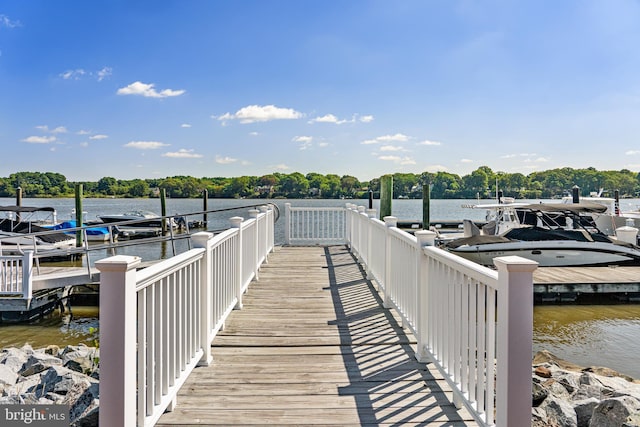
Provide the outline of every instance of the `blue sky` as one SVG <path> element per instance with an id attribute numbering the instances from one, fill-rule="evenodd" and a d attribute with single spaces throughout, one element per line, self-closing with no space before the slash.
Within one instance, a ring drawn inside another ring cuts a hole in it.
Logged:
<path id="1" fill-rule="evenodd" d="M 640 2 L 636 0 L 577 0 L 473 1 L 469 0 L 327 1 L 97 1 L 5 0 L 0 5 L 0 140 L 3 152 L 0 176 L 22 171 L 58 172 L 73 180 L 156 178 L 179 175 L 201 177 L 255 175 L 282 172 L 350 174 L 364 181 L 387 173 L 443 171 L 464 175 L 485 164 L 495 171 L 528 173 L 562 167 L 640 171 Z"/>

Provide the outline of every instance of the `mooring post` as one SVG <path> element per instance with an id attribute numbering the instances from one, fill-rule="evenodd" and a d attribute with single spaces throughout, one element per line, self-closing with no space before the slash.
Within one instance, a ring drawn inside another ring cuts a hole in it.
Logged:
<path id="1" fill-rule="evenodd" d="M 82 205 L 83 189 L 83 184 L 79 183 L 75 185 L 75 199 L 76 227 L 83 227 L 83 209 Z M 83 236 L 82 229 L 76 230 L 76 246 L 79 247 L 83 246 Z"/>
<path id="2" fill-rule="evenodd" d="M 162 231 L 163 235 L 166 234 L 167 230 L 166 209 L 166 188 L 165 190 L 164 188 L 160 190 L 161 211 L 161 215 L 162 219 L 161 221 L 162 227 Z"/>
<path id="3" fill-rule="evenodd" d="M 203 225 L 206 229 L 207 225 L 208 219 L 207 213 L 208 209 L 208 190 L 204 188 L 202 198 L 203 196 L 203 213 L 204 211 L 203 218 Z"/>
<path id="4" fill-rule="evenodd" d="M 422 227 L 424 230 L 428 230 L 430 226 L 430 184 L 428 183 L 423 186 L 422 192 L 423 194 L 422 198 L 423 200 L 423 216 Z"/>
<path id="5" fill-rule="evenodd" d="M 20 207 L 21 205 L 22 207 L 22 189 L 23 188 L 19 187 L 16 190 L 16 206 Z M 21 221 L 21 217 L 20 212 L 16 212 L 16 221 L 19 222 Z"/>
<path id="6" fill-rule="evenodd" d="M 391 216 L 392 212 L 393 185 L 393 175 L 385 175 L 380 178 L 380 220 L 384 221 L 384 217 Z"/>
<path id="7" fill-rule="evenodd" d="M 373 190 L 369 189 L 368 196 L 368 209 L 373 209 Z"/>
<path id="8" fill-rule="evenodd" d="M 620 211 L 619 191 L 620 190 L 615 190 L 614 193 L 614 201 L 615 199 L 614 205 L 615 215 L 618 216 L 619 216 L 621 212 Z"/>
<path id="9" fill-rule="evenodd" d="M 580 195 L 580 188 L 576 185 L 575 184 L 572 188 L 572 202 L 576 204 L 579 203 Z"/>

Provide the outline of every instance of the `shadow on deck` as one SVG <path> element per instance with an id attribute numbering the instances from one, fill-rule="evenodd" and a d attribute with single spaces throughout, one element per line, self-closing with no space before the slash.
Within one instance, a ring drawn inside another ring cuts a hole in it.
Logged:
<path id="1" fill-rule="evenodd" d="M 163 414 L 158 425 L 340 425 L 383 425 L 476 426 L 475 422 L 465 410 L 458 411 L 450 402 L 451 394 L 447 384 L 436 369 L 416 361 L 414 355 L 415 339 L 406 333 L 393 313 L 383 308 L 380 296 L 345 246 L 307 248 L 291 247 L 278 248 L 260 272 L 260 281 L 252 283 L 244 300 L 244 308 L 232 314 L 223 332 L 214 339 L 212 351 L 215 362 L 209 367 L 196 369 L 180 391 L 175 412 Z"/>

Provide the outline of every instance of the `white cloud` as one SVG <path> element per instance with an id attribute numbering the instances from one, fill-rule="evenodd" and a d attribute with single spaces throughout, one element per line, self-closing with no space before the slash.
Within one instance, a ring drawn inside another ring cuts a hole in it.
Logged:
<path id="1" fill-rule="evenodd" d="M 272 167 L 276 170 L 281 170 L 283 171 L 288 170 L 291 168 L 285 164 L 279 164 Z"/>
<path id="2" fill-rule="evenodd" d="M 473 160 L 464 158 L 459 161 L 462 163 L 473 163 Z"/>
<path id="3" fill-rule="evenodd" d="M 426 167 L 425 170 L 432 173 L 442 172 L 446 172 L 448 169 L 448 168 L 442 165 L 430 165 Z"/>
<path id="4" fill-rule="evenodd" d="M 388 145 L 386 145 L 381 147 L 380 146 L 379 150 L 385 152 L 391 152 L 404 151 L 404 148 L 400 146 Z"/>
<path id="5" fill-rule="evenodd" d="M 48 144 L 56 141 L 56 137 L 54 136 L 30 136 L 22 140 L 23 142 L 37 144 Z"/>
<path id="6" fill-rule="evenodd" d="M 437 141 L 426 140 L 419 142 L 418 145 L 433 146 L 440 146 L 441 144 L 441 142 Z"/>
<path id="7" fill-rule="evenodd" d="M 630 150 L 625 152 L 625 155 L 636 155 L 640 154 L 640 150 Z"/>
<path id="8" fill-rule="evenodd" d="M 540 163 L 548 162 L 549 161 L 548 159 L 543 157 L 540 157 L 538 158 L 533 161 Z"/>
<path id="9" fill-rule="evenodd" d="M 85 148 L 89 146 L 89 143 L 85 141 L 83 142 L 82 142 L 79 144 L 80 146 Z"/>
<path id="10" fill-rule="evenodd" d="M 265 122 L 275 120 L 285 120 L 298 119 L 304 116 L 303 114 L 293 109 L 287 108 L 280 108 L 273 105 L 260 106 L 258 105 L 251 105 L 242 108 L 233 114 L 227 113 L 219 117 L 213 116 L 212 117 L 220 121 L 225 122 L 229 120 L 238 120 L 243 124 L 258 122 Z"/>
<path id="11" fill-rule="evenodd" d="M 40 125 L 35 128 L 41 131 L 55 134 L 60 133 L 66 133 L 68 132 L 67 128 L 63 126 L 59 126 L 53 129 L 48 129 L 50 128 L 46 125 Z"/>
<path id="12" fill-rule="evenodd" d="M 520 157 L 529 157 L 536 156 L 536 154 L 534 153 L 520 153 L 516 154 L 508 154 L 500 156 L 500 158 L 506 159 Z"/>
<path id="13" fill-rule="evenodd" d="M 103 134 L 96 134 L 98 135 L 93 135 L 88 138 L 91 140 L 100 140 L 108 138 L 108 136 Z"/>
<path id="14" fill-rule="evenodd" d="M 154 141 L 132 141 L 124 145 L 124 147 L 131 148 L 146 150 L 149 149 L 157 149 L 162 147 L 169 146 L 170 144 Z"/>
<path id="15" fill-rule="evenodd" d="M 62 78 L 66 80 L 78 80 L 82 78 L 86 73 L 86 71 L 82 69 L 77 69 L 73 70 L 68 70 L 58 75 Z"/>
<path id="16" fill-rule="evenodd" d="M 184 123 L 179 127 L 184 128 L 191 128 L 192 126 L 193 125 L 186 123 Z"/>
<path id="17" fill-rule="evenodd" d="M 185 93 L 187 91 L 183 90 L 164 89 L 159 92 L 154 88 L 156 84 L 147 84 L 137 81 L 123 88 L 118 89 L 117 94 L 120 95 L 137 95 L 146 97 L 159 98 L 172 97 L 179 96 Z"/>
<path id="18" fill-rule="evenodd" d="M 414 165 L 416 164 L 415 160 L 409 157 L 403 157 L 391 155 L 386 155 L 382 156 L 379 156 L 378 159 L 385 161 L 389 161 L 402 165 Z"/>
<path id="19" fill-rule="evenodd" d="M 369 123 L 373 121 L 374 119 L 375 118 L 371 115 L 365 115 L 367 116 L 362 116 L 358 119 L 362 122 L 365 123 Z"/>
<path id="20" fill-rule="evenodd" d="M 106 78 L 111 76 L 112 74 L 112 68 L 110 67 L 104 67 L 96 73 L 97 79 L 99 81 L 101 81 Z"/>
<path id="21" fill-rule="evenodd" d="M 301 150 L 305 150 L 311 148 L 312 144 L 313 137 L 309 136 L 297 136 L 292 139 L 295 143 L 296 142 L 300 143 L 299 149 Z"/>
<path id="22" fill-rule="evenodd" d="M 323 148 L 329 146 L 329 143 L 327 142 L 321 142 L 317 144 L 319 146 L 317 147 L 321 147 Z"/>
<path id="23" fill-rule="evenodd" d="M 193 149 L 187 150 L 189 149 L 181 149 L 176 152 L 169 152 L 162 154 L 163 157 L 178 158 L 201 158 L 204 156 L 203 155 L 195 153 Z"/>
<path id="24" fill-rule="evenodd" d="M 225 156 L 225 157 L 219 156 L 221 155 L 216 155 L 215 160 L 216 163 L 221 164 L 229 164 L 237 162 L 237 159 Z"/>
<path id="25" fill-rule="evenodd" d="M 376 144 L 384 142 L 404 142 L 409 140 L 409 136 L 399 133 L 393 135 L 386 135 L 377 137 L 373 139 L 362 141 L 361 144 L 367 145 L 372 144 Z"/>
<path id="26" fill-rule="evenodd" d="M 85 130 L 81 130 L 76 133 L 78 135 L 89 135 L 91 132 Z"/>
<path id="27" fill-rule="evenodd" d="M 12 28 L 21 27 L 21 25 L 20 21 L 13 21 L 7 16 L 3 14 L 0 14 L 0 27 Z"/>
<path id="28" fill-rule="evenodd" d="M 253 131 L 255 132 L 250 132 L 249 135 L 252 136 L 258 136 L 259 134 L 260 133 Z"/>

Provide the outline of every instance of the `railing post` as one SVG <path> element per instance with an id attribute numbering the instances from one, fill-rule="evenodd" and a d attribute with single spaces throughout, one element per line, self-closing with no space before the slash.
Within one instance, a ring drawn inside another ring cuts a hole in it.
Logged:
<path id="1" fill-rule="evenodd" d="M 285 244 L 290 246 L 291 242 L 291 229 L 290 231 L 291 225 L 291 203 L 285 203 Z"/>
<path id="2" fill-rule="evenodd" d="M 429 285 L 428 280 L 427 262 L 423 247 L 435 245 L 436 233 L 428 230 L 415 231 L 416 243 L 417 247 L 415 264 L 416 268 L 417 290 L 417 311 L 416 315 L 417 345 L 415 356 L 418 361 L 422 363 L 426 363 L 430 361 L 428 345 L 428 289 Z"/>
<path id="3" fill-rule="evenodd" d="M 264 243 L 265 247 L 264 248 L 264 252 L 265 256 L 264 261 L 265 264 L 268 264 L 269 244 L 270 239 L 269 238 L 269 232 L 270 228 L 269 223 L 270 217 L 268 214 L 269 210 L 268 206 L 264 205 L 260 206 L 260 210 L 264 215 L 265 213 L 265 230 Z"/>
<path id="4" fill-rule="evenodd" d="M 32 299 L 33 283 L 32 272 L 33 274 L 33 251 L 29 250 L 25 251 L 22 260 L 22 284 L 23 298 L 29 301 Z M 27 302 L 27 307 L 29 304 Z"/>
<path id="5" fill-rule="evenodd" d="M 367 280 L 372 280 L 373 278 L 370 265 L 372 261 L 372 255 L 374 249 L 372 243 L 373 234 L 372 219 L 376 217 L 376 209 L 367 209 L 366 212 L 368 218 L 367 225 L 367 246 L 366 250 L 367 256 L 367 263 L 365 266 L 366 276 Z"/>
<path id="6" fill-rule="evenodd" d="M 209 240 L 213 238 L 213 233 L 207 232 L 198 232 L 191 236 L 194 248 L 204 248 L 205 252 L 201 262 L 200 279 L 201 287 L 200 291 L 201 295 L 200 304 L 200 344 L 203 350 L 203 355 L 197 366 L 209 366 L 213 360 L 211 353 L 211 332 L 213 328 L 213 323 L 211 314 L 213 305 L 213 287 L 211 259 L 211 251 L 209 245 Z"/>
<path id="7" fill-rule="evenodd" d="M 352 239 L 353 241 L 353 231 L 352 233 L 353 225 L 353 221 L 354 215 L 353 208 L 354 210 L 354 205 L 350 203 L 346 203 L 345 205 L 346 211 L 345 209 L 346 218 L 345 225 L 346 243 L 350 250 L 353 248 Z"/>
<path id="8" fill-rule="evenodd" d="M 231 228 L 235 228 L 238 229 L 238 238 L 235 257 L 235 270 L 236 284 L 235 282 L 237 302 L 234 309 L 242 309 L 243 306 L 242 299 L 243 294 L 242 289 L 242 279 L 243 264 L 244 260 L 242 258 L 242 227 L 241 225 L 243 221 L 243 217 L 234 217 L 230 218 Z"/>
<path id="9" fill-rule="evenodd" d="M 258 234 L 259 230 L 258 221 L 258 215 L 260 211 L 256 209 L 250 209 L 248 212 L 250 217 L 256 220 L 255 228 L 256 232 L 254 234 L 254 245 L 255 251 L 254 249 L 255 256 L 253 260 L 251 260 L 252 264 L 252 268 L 254 273 L 254 278 L 257 282 L 259 279 L 259 267 L 258 262 L 260 253 L 259 246 L 259 241 L 260 239 Z"/>
<path id="10" fill-rule="evenodd" d="M 385 216 L 384 220 L 386 228 L 385 243 L 385 256 L 384 291 L 383 308 L 392 308 L 392 300 L 391 296 L 392 292 L 391 278 L 392 258 L 391 242 L 390 233 L 390 229 L 397 226 L 397 218 L 392 216 Z"/>
<path id="11" fill-rule="evenodd" d="M 119 426 L 131 426 L 135 424 L 136 416 L 137 391 L 136 356 L 136 327 L 137 319 L 136 268 L 140 263 L 140 257 L 118 255 L 98 261 L 94 264 L 100 272 L 100 357 L 100 416 L 99 425 L 104 427 Z"/>
<path id="12" fill-rule="evenodd" d="M 497 404 L 496 425 L 503 426 L 531 426 L 531 394 L 532 384 L 531 369 L 533 325 L 533 273 L 539 264 L 534 261 L 512 256 L 494 258 L 494 263 L 498 270 L 498 318 L 497 333 L 498 337 L 496 379 Z"/>

